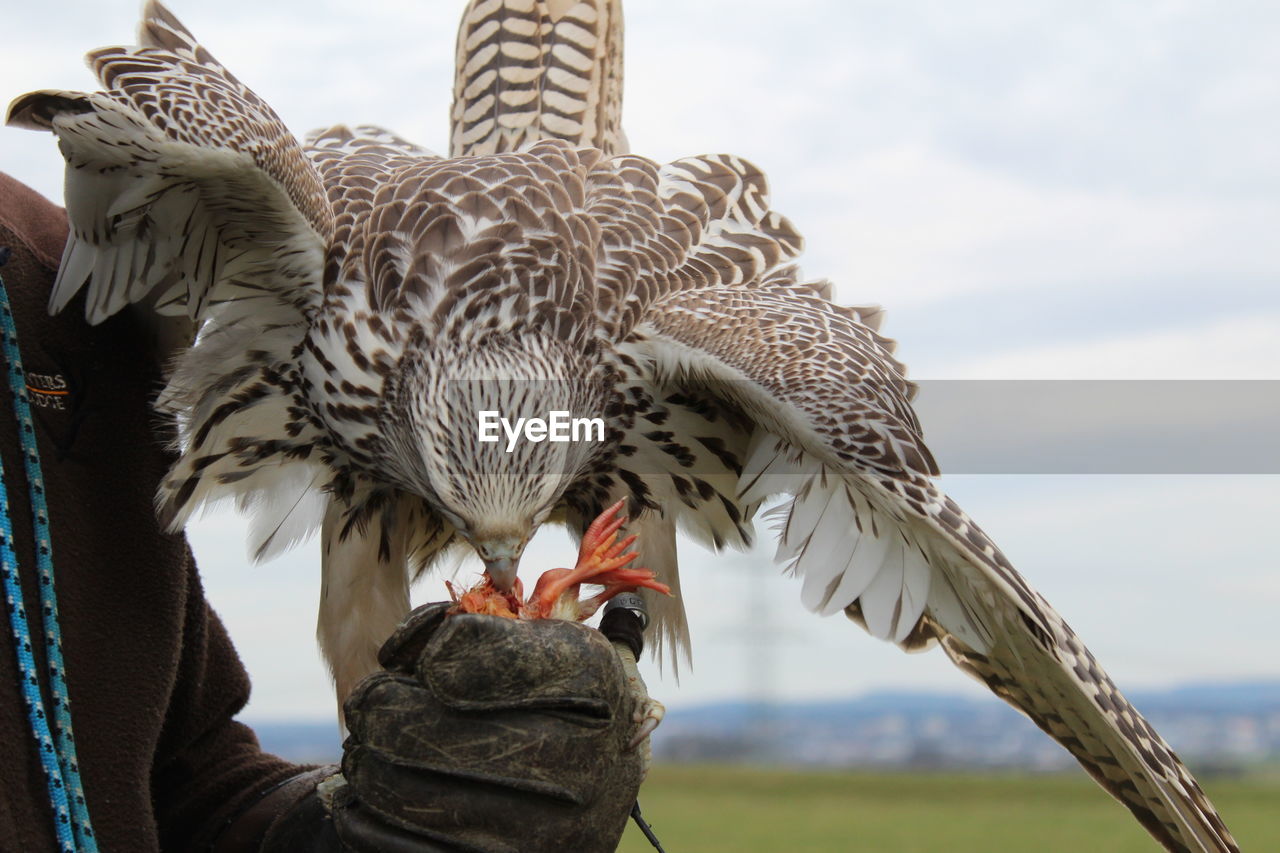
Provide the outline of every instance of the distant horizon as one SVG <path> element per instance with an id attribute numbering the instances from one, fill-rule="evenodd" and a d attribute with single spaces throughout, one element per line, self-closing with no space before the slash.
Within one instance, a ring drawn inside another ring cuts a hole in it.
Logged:
<path id="1" fill-rule="evenodd" d="M 745 707 L 759 705 L 768 705 L 776 707 L 818 707 L 847 705 L 870 700 L 899 699 L 927 699 L 977 705 L 990 704 L 1015 710 L 1001 699 L 989 693 L 976 695 L 943 688 L 887 688 L 870 690 L 842 697 L 798 698 L 769 700 L 747 697 L 715 699 L 702 703 L 680 706 L 668 712 L 679 716 L 724 707 Z M 1148 687 L 1126 692 L 1126 696 L 1142 709 L 1142 702 L 1153 697 L 1172 697 L 1182 692 L 1224 689 L 1235 691 L 1246 689 L 1276 691 L 1275 701 L 1276 709 L 1280 712 L 1280 677 L 1269 679 L 1214 681 L 1197 680 L 1179 683 L 1166 687 Z M 247 725 L 332 725 L 336 728 L 336 717 L 310 716 L 259 716 L 242 714 L 236 718 Z"/>
<path id="2" fill-rule="evenodd" d="M 1076 760 L 1027 719 L 998 698 L 925 690 L 876 691 L 842 699 L 762 701 L 746 698 L 671 709 L 653 737 L 654 760 L 659 763 L 742 762 L 829 768 L 1013 770 L 1051 772 L 1075 770 Z M 1280 760 L 1280 678 L 1263 682 L 1186 683 L 1165 690 L 1133 691 L 1129 697 L 1180 755 L 1198 769 L 1239 770 Z M 265 749 L 299 762 L 335 762 L 342 751 L 337 720 L 266 720 L 241 717 L 254 728 Z"/>

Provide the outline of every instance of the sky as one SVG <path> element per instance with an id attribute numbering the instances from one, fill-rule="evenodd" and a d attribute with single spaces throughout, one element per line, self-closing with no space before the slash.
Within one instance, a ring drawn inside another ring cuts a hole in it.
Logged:
<path id="1" fill-rule="evenodd" d="M 1280 379 L 1280 78 L 1280 11 L 1268 3 L 1157 0 L 1149 2 L 788 2 L 634 0 L 627 7 L 625 125 L 633 151 L 660 161 L 723 150 L 752 159 L 770 176 L 774 204 L 807 236 L 806 272 L 833 280 L 839 301 L 887 307 L 885 327 L 916 379 Z M 963 474 L 944 476 L 942 483 L 1080 633 L 1122 688 L 1280 677 L 1271 625 L 1280 600 L 1280 552 L 1273 519 L 1280 508 L 1280 476 L 1252 474 Z M 223 63 L 267 100 L 297 134 L 338 122 L 381 124 L 438 152 L 446 148 L 454 31 L 463 3 L 173 1 L 171 7 Z M 848 696 L 882 688 L 982 693 L 938 652 L 907 656 L 842 619 L 812 617 L 799 604 L 799 583 L 770 564 L 770 547 L 717 557 L 685 542 L 682 577 L 694 641 L 694 668 L 645 667 L 653 694 L 673 707 L 744 696 L 782 700 Z M 220 511 L 190 528 L 210 599 L 231 631 L 256 683 L 249 717 L 325 717 L 334 703 L 313 639 L 320 570 L 314 542 L 264 566 L 251 565 L 245 553 L 243 521 Z M 132 42 L 138 6 L 132 2 L 74 1 L 9 9 L 0 67 L 4 99 L 38 88 L 93 88 L 80 57 L 89 47 Z M 62 167 L 51 137 L 0 129 L 0 167 L 58 201 Z M 1194 420 L 1192 401 L 1146 423 L 1150 436 L 1200 423 L 1205 444 L 1232 445 L 1241 437 L 1212 419 Z M 526 575 L 573 559 L 566 535 L 553 529 L 537 536 L 524 561 Z M 443 585 L 434 577 L 414 593 L 419 602 L 442 597 Z M 1054 429 L 1039 438 L 1046 458 L 1056 453 Z M 456 568 L 464 581 L 475 576 L 478 562 Z"/>

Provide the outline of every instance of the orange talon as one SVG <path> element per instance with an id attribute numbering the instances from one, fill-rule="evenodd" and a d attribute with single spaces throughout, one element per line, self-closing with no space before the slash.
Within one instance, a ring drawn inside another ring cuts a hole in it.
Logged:
<path id="1" fill-rule="evenodd" d="M 621 527 L 628 519 L 615 517 L 623 505 L 621 499 L 602 513 L 588 528 L 581 543 L 578 562 L 572 571 L 561 569 L 546 573 L 539 579 L 531 603 L 539 614 L 550 614 L 558 600 L 567 592 L 585 582 L 599 582 L 599 576 L 620 568 L 638 557 L 637 553 L 623 554 L 637 539 L 633 534 L 615 545 Z"/>
<path id="2" fill-rule="evenodd" d="M 670 587 L 657 581 L 652 571 L 636 567 L 624 568 L 640 555 L 627 550 L 638 540 L 634 533 L 618 541 L 619 533 L 629 518 L 617 516 L 626 501 L 620 500 L 599 515 L 586 530 L 579 551 L 579 558 L 574 569 L 557 568 L 543 573 L 528 600 L 521 604 L 519 581 L 511 594 L 504 595 L 495 588 L 487 577 L 471 590 L 461 595 L 449 584 L 450 593 L 456 604 L 451 613 L 477 613 L 515 618 L 562 618 L 580 621 L 590 617 L 602 604 L 617 595 L 644 587 L 670 596 Z M 605 586 L 601 593 L 583 600 L 578 600 L 578 589 L 583 582 Z"/>

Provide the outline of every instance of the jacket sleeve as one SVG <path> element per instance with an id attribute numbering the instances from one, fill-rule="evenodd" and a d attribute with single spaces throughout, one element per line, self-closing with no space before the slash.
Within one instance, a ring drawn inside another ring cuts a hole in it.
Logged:
<path id="1" fill-rule="evenodd" d="M 206 850 L 258 801 L 281 786 L 284 781 L 307 770 L 262 751 L 252 730 L 235 719 L 249 698 L 249 679 L 224 627 L 207 602 L 192 558 L 187 554 L 187 588 L 183 649 L 178 673 L 157 748 L 153 776 L 153 794 L 162 850 Z M 256 850 L 256 839 L 245 837 L 243 850 Z"/>

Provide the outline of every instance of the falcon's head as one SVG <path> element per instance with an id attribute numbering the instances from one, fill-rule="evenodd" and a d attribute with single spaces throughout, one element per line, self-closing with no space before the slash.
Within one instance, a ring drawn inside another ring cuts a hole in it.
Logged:
<path id="1" fill-rule="evenodd" d="M 491 334 L 458 346 L 444 340 L 402 361 L 391 411 L 397 423 L 386 431 L 392 453 L 387 474 L 426 499 L 433 509 L 477 550 L 494 585 L 505 592 L 512 588 L 521 554 L 536 529 L 557 509 L 566 490 L 610 450 L 609 430 L 605 414 L 612 387 L 609 371 L 594 352 L 533 331 L 522 334 Z"/>

